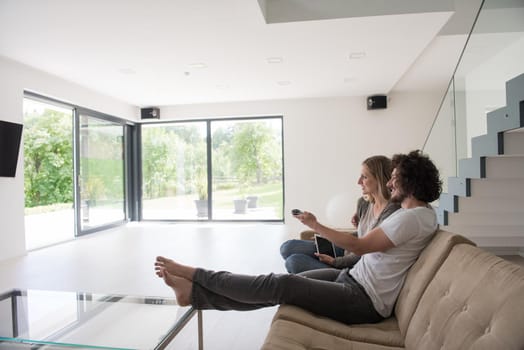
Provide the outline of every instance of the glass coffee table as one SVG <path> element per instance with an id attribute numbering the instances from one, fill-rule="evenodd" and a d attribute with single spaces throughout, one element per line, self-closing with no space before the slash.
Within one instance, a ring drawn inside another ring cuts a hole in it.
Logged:
<path id="1" fill-rule="evenodd" d="M 30 290 L 13 290 L 0 295 L 0 349 L 65 349 L 69 348 L 82 349 L 165 349 L 173 339 L 186 325 L 193 316 L 197 314 L 198 330 L 198 348 L 203 349 L 202 324 L 202 315 L 200 310 L 177 305 L 175 298 L 144 297 L 121 295 L 108 295 L 89 293 Z"/>

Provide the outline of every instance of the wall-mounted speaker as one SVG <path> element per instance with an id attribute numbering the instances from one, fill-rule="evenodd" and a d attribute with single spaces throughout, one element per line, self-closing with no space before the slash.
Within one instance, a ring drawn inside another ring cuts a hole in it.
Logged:
<path id="1" fill-rule="evenodd" d="M 379 109 L 383 109 L 387 108 L 387 96 L 385 95 L 375 95 L 371 96 L 367 96 L 367 109 L 370 110 Z"/>
<path id="2" fill-rule="evenodd" d="M 159 108 L 155 108 L 153 107 L 151 108 L 142 108 L 141 111 L 141 119 L 159 119 L 160 117 L 160 112 Z"/>

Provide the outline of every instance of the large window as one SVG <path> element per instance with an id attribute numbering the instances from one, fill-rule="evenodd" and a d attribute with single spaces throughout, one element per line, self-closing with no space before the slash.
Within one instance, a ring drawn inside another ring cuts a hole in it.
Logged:
<path id="1" fill-rule="evenodd" d="M 24 159 L 26 248 L 33 249 L 71 239 L 77 236 L 124 223 L 130 218 L 134 220 L 217 221 L 283 221 L 283 162 L 282 117 L 267 117 L 232 119 L 217 119 L 171 122 L 144 123 L 139 126 L 118 118 L 30 93 L 24 99 Z"/>
<path id="2" fill-rule="evenodd" d="M 283 217 L 283 201 L 282 118 L 262 118 L 237 119 L 145 124 L 141 126 L 142 184 L 142 220 L 232 220 L 281 221 Z"/>

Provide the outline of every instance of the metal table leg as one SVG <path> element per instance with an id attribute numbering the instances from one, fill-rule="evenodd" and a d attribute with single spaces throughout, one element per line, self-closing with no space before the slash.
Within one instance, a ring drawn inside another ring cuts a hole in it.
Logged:
<path id="1" fill-rule="evenodd" d="M 197 314 L 198 330 L 198 348 L 199 350 L 203 350 L 203 329 L 202 314 L 202 310 L 197 310 Z"/>

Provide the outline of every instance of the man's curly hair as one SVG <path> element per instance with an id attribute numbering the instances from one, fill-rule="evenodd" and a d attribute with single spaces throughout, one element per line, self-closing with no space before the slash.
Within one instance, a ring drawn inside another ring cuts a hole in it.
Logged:
<path id="1" fill-rule="evenodd" d="M 439 171 L 431 160 L 419 150 L 412 151 L 408 154 L 397 154 L 392 157 L 392 166 L 397 172 L 399 185 L 404 193 L 410 194 L 417 199 L 428 203 L 438 199 L 442 190 L 442 182 L 439 175 Z"/>

